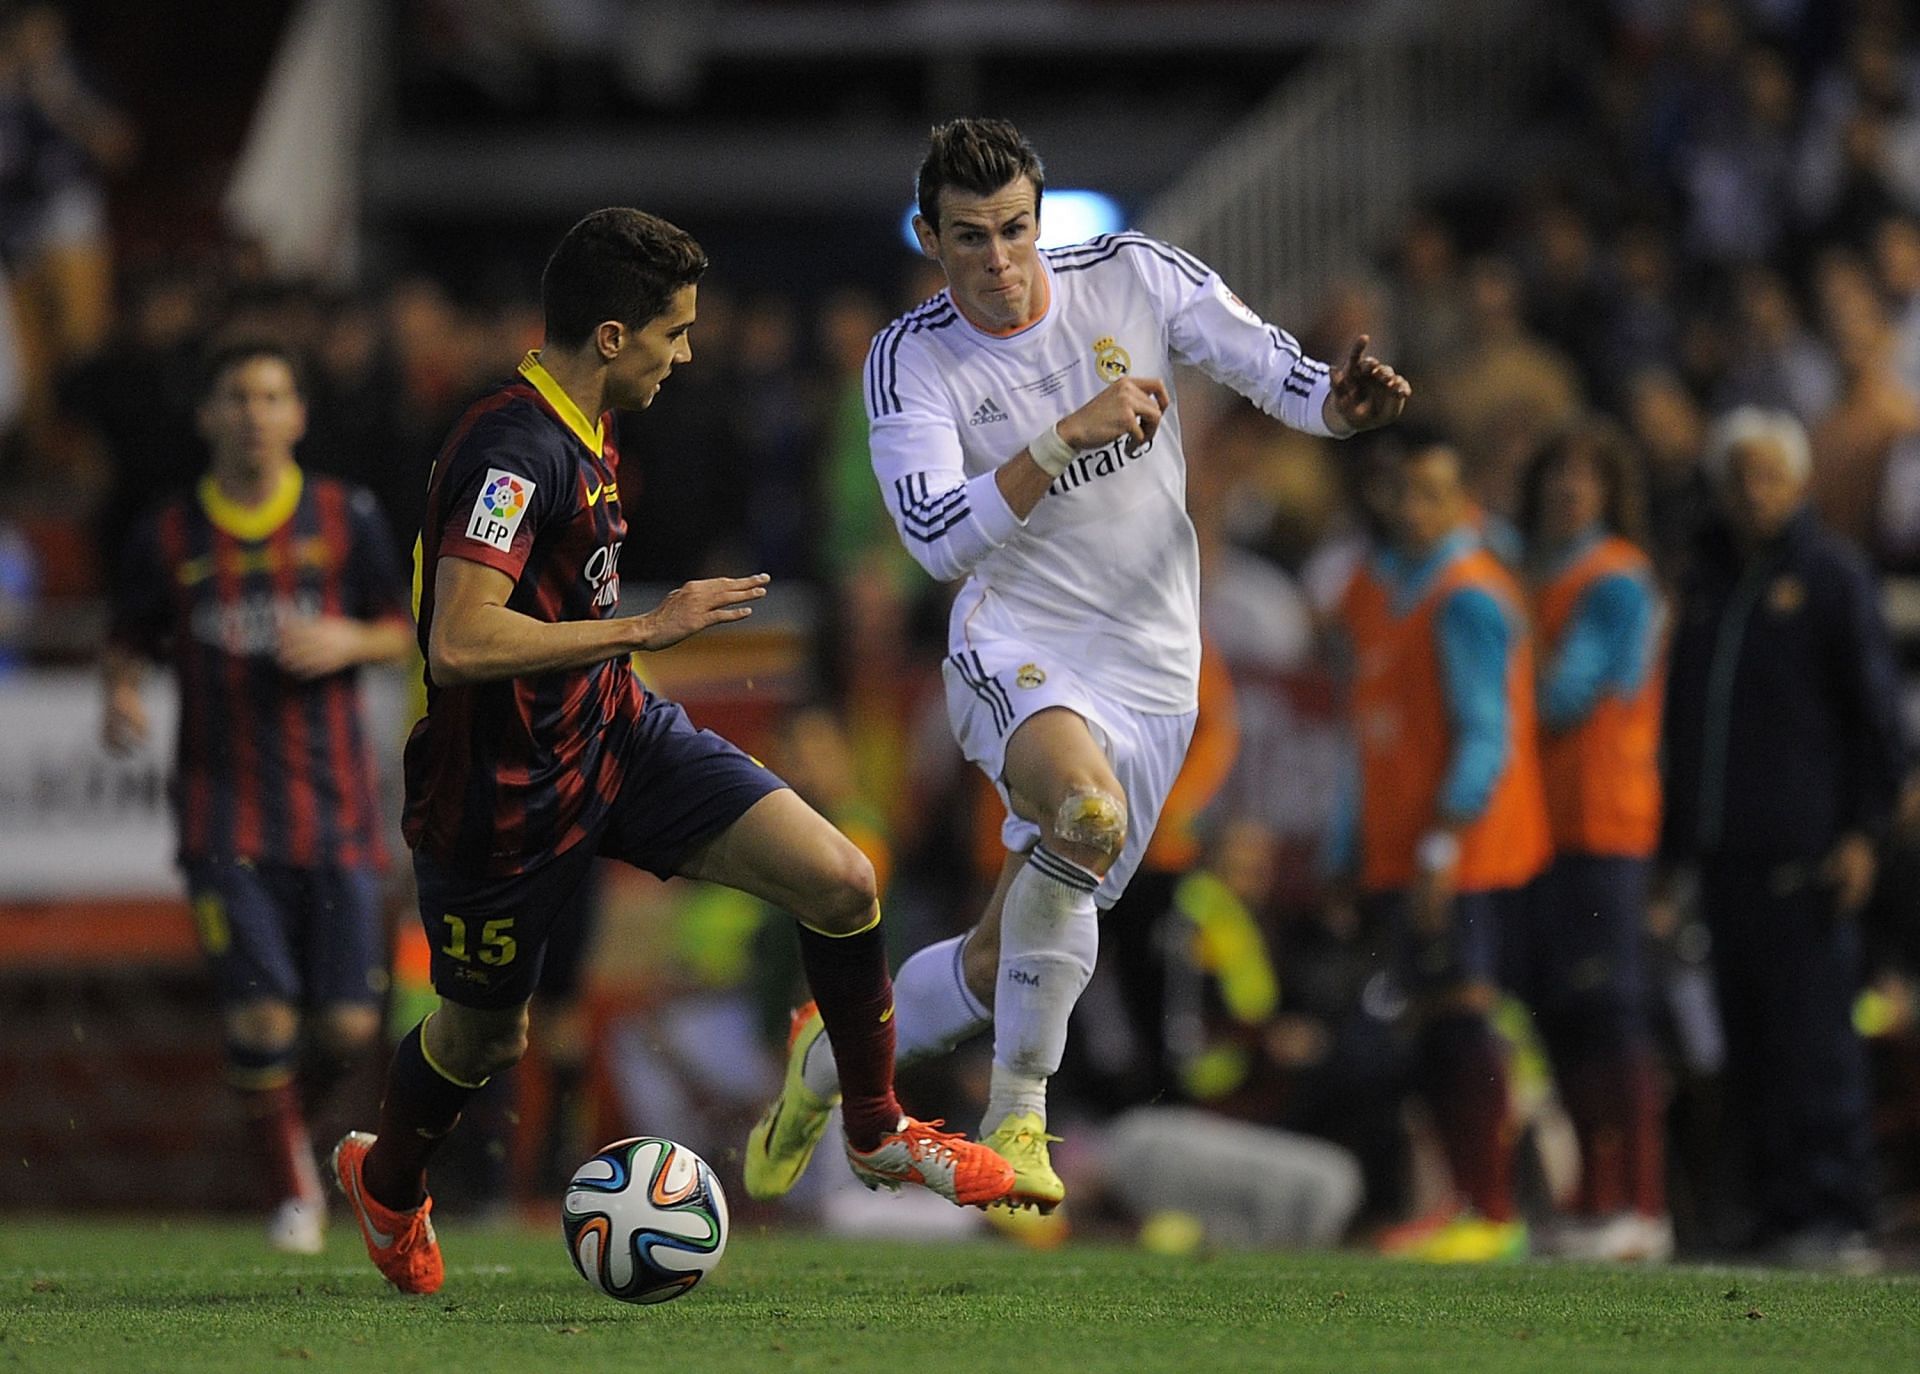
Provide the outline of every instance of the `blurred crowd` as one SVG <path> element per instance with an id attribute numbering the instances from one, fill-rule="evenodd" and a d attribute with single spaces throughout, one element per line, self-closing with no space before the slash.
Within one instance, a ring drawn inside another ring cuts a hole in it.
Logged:
<path id="1" fill-rule="evenodd" d="M 1920 572 L 1920 26 L 1898 0 L 1618 0 L 1590 15 L 1600 61 L 1555 95 L 1545 147 L 1571 149 L 1524 178 L 1445 189 L 1406 221 L 1375 264 L 1332 290 L 1313 320 L 1283 321 L 1317 357 L 1341 359 L 1360 333 L 1417 388 L 1409 421 L 1457 450 L 1490 548 L 1524 571 L 1523 474 L 1555 437 L 1602 416 L 1614 421 L 1645 489 L 1647 546 L 1666 607 L 1677 607 L 1723 499 L 1704 462 L 1717 419 L 1742 406 L 1787 414 L 1807 432 L 1812 510 L 1889 582 Z M 1404 1221 L 1434 1199 L 1437 1149 L 1409 1099 L 1403 1009 L 1351 904 L 1335 899 L 1320 862 L 1346 752 L 1340 669 L 1328 631 L 1349 580 L 1391 537 L 1397 438 L 1342 446 L 1291 434 L 1188 381 L 1191 510 L 1201 539 L 1211 684 L 1193 770 L 1080 1010 L 1058 1115 L 1089 1127 L 1123 1107 L 1174 1101 L 1340 1143 L 1366 1186 L 1353 1227 Z M 132 520 L 203 465 L 191 414 L 200 357 L 221 339 L 272 335 L 305 356 L 311 422 L 301 461 L 373 489 L 403 549 L 412 545 L 431 456 L 454 416 L 540 337 L 532 273 L 487 291 L 422 272 L 349 290 L 280 278 L 253 244 L 222 241 L 158 261 L 116 262 L 104 206 L 138 136 L 86 82 L 50 6 L 9 8 L 0 32 L 0 430 L 0 667 L 85 660 L 95 652 L 107 571 Z M 701 288 L 693 357 L 648 412 L 622 421 L 630 586 L 762 570 L 818 589 L 805 686 L 768 748 L 771 764 L 874 854 L 889 885 L 890 926 L 906 948 L 965 929 L 998 865 L 996 800 L 954 753 L 939 713 L 944 599 L 899 549 L 868 468 L 859 376 L 874 332 L 940 283 L 902 261 L 818 297 L 730 290 L 724 263 Z M 1680 884 L 1650 909 L 1646 994 L 1665 1087 L 1671 1209 L 1682 1249 L 1718 1252 L 1738 1242 L 1742 1202 L 1726 1185 L 1726 1020 L 1715 998 L 1707 925 Z M 1876 893 L 1860 915 L 1869 973 L 1852 1020 L 1869 1042 L 1881 1230 L 1920 1236 L 1920 786 L 1907 785 L 1883 842 Z M 757 913 L 684 900 L 659 957 L 681 971 L 686 1044 L 711 1038 L 706 1006 L 745 1008 L 775 1063 L 793 976 Z M 1575 1187 L 1547 1058 L 1517 1009 L 1498 1018 L 1514 1061 L 1522 1202 L 1547 1211 Z M 960 1118 L 984 1066 L 965 1060 L 909 1085 Z M 767 1083 L 753 1073 L 703 1101 L 740 1135 Z M 693 1084 L 740 1073 L 692 1058 L 671 1071 Z M 1920 626 L 1895 624 L 1911 661 Z M 649 1032 L 672 1040 L 671 1008 Z"/>

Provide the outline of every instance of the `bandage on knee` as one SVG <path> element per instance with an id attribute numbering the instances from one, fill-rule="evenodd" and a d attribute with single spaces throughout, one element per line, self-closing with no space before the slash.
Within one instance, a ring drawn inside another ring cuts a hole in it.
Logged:
<path id="1" fill-rule="evenodd" d="M 1126 805 L 1118 798 L 1100 789 L 1077 789 L 1061 802 L 1055 817 L 1055 832 L 1062 840 L 1095 848 L 1108 855 L 1118 855 L 1124 843 L 1127 823 Z"/>

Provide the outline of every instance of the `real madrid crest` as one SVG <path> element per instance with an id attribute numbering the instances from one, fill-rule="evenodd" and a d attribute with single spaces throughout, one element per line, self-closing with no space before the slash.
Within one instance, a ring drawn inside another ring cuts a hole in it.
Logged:
<path id="1" fill-rule="evenodd" d="M 1131 367 L 1130 355 L 1110 336 L 1104 336 L 1094 341 L 1093 347 L 1097 372 L 1106 382 L 1112 382 L 1129 374 Z"/>
<path id="2" fill-rule="evenodd" d="M 1026 663 L 1019 668 L 1016 675 L 1016 684 L 1021 688 L 1030 690 L 1040 687 L 1046 680 L 1046 673 L 1035 663 Z"/>

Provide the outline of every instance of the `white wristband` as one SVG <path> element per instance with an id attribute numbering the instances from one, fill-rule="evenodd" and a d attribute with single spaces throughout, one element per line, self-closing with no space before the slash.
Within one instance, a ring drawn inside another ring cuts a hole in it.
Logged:
<path id="1" fill-rule="evenodd" d="M 1029 443 L 1027 450 L 1034 463 L 1050 476 L 1059 476 L 1077 456 L 1077 452 L 1061 437 L 1056 425 L 1049 427 Z"/>
<path id="2" fill-rule="evenodd" d="M 1423 872 L 1436 873 L 1451 869 L 1457 864 L 1460 854 L 1460 842 L 1454 833 L 1444 830 L 1435 830 L 1427 833 L 1419 842 L 1416 853 L 1418 865 Z"/>

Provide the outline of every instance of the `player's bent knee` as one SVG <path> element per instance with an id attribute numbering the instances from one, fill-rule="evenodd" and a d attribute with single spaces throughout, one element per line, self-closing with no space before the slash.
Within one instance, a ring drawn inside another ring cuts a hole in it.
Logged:
<path id="1" fill-rule="evenodd" d="M 261 1001 L 229 1007 L 223 1017 L 226 1038 L 230 1043 L 258 1050 L 276 1050 L 291 1049 L 299 1034 L 299 1017 L 295 1008 L 289 1004 L 275 1001 Z"/>
<path id="2" fill-rule="evenodd" d="M 355 1058 L 367 1051 L 377 1036 L 381 1018 L 377 1008 L 354 1004 L 324 1008 L 314 1020 L 313 1040 L 317 1048 L 328 1055 L 343 1059 Z"/>
<path id="3" fill-rule="evenodd" d="M 805 924 L 824 933 L 838 935 L 855 933 L 871 924 L 878 895 L 877 880 L 872 864 L 858 848 L 846 841 L 815 877 L 804 908 L 795 913 Z"/>
<path id="4" fill-rule="evenodd" d="M 475 1011 L 444 1004 L 429 1024 L 425 1045 L 430 1061 L 460 1082 L 476 1083 L 514 1066 L 527 1054 L 530 1018 L 524 1006 L 507 1011 Z"/>
<path id="5" fill-rule="evenodd" d="M 1109 860 L 1117 857 L 1124 845 L 1127 827 L 1127 809 L 1124 797 L 1099 786 L 1079 785 L 1072 788 L 1057 808 L 1053 830 L 1058 840 L 1097 851 Z"/>

